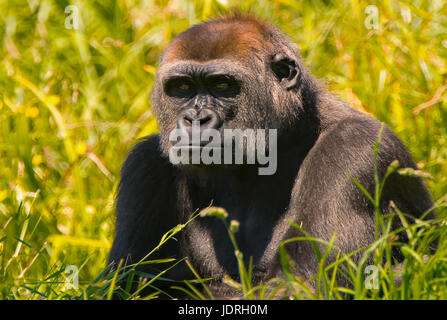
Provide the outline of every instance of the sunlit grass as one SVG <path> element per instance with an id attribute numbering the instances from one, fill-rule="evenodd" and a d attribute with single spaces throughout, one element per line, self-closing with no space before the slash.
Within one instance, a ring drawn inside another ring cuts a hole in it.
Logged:
<path id="1" fill-rule="evenodd" d="M 160 54 L 174 36 L 189 26 L 217 13 L 222 13 L 237 1 L 166 0 L 162 1 L 110 0 L 82 1 L 18 0 L 0 2 L 0 239 L 0 297 L 4 299 L 27 299 L 108 298 L 112 278 L 92 283 L 104 269 L 114 230 L 113 203 L 120 169 L 127 153 L 139 137 L 157 132 L 158 128 L 148 100 Z M 326 79 L 329 89 L 358 109 L 372 114 L 391 126 L 408 147 L 421 169 L 434 177 L 426 182 L 439 206 L 437 212 L 440 217 L 446 216 L 447 170 L 447 5 L 444 1 L 338 1 L 246 0 L 240 6 L 274 22 L 296 42 L 308 66 L 317 77 Z M 407 227 L 413 240 L 404 251 L 406 258 L 403 268 L 402 288 L 391 285 L 392 267 L 384 265 L 380 278 L 381 296 L 358 285 L 352 293 L 356 298 L 445 298 L 447 248 L 445 242 L 445 221 L 440 228 L 424 225 Z M 325 276 L 323 266 L 319 275 L 322 290 L 312 293 L 298 278 L 282 284 L 294 298 L 341 298 L 331 278 Z M 67 29 L 65 8 L 70 4 L 79 7 L 80 29 Z M 424 243 L 436 236 L 441 238 L 439 251 L 423 264 Z M 373 3 L 378 9 L 378 29 L 367 29 L 365 7 Z M 265 288 L 252 288 L 247 281 L 241 288 L 247 298 L 267 297 L 270 291 Z M 65 284 L 70 264 L 79 269 L 79 289 L 68 288 Z M 384 252 L 388 242 L 378 237 L 377 246 Z M 92 284 L 103 289 L 92 292 Z M 238 287 L 237 283 L 228 279 L 228 284 Z"/>

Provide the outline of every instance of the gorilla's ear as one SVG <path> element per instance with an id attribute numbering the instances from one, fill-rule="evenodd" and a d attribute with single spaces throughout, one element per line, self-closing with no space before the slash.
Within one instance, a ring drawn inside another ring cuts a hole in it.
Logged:
<path id="1" fill-rule="evenodd" d="M 277 77 L 279 81 L 284 87 L 285 89 L 289 90 L 295 87 L 298 83 L 299 74 L 300 72 L 295 61 L 283 54 L 280 53 L 273 56 L 271 60 L 271 66 L 272 70 Z"/>

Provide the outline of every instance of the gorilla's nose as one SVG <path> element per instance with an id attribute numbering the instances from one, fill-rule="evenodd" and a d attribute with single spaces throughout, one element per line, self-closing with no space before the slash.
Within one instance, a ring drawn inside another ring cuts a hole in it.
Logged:
<path id="1" fill-rule="evenodd" d="M 190 132 L 194 124 L 200 127 L 200 130 L 211 129 L 220 129 L 222 122 L 218 114 L 214 111 L 210 109 L 203 109 L 199 110 L 193 109 L 189 109 L 179 114 L 178 120 L 178 128 Z"/>

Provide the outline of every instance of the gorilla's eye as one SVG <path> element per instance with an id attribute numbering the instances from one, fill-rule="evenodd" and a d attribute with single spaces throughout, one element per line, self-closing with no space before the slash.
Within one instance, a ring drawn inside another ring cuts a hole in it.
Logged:
<path id="1" fill-rule="evenodd" d="M 208 87 L 211 93 L 216 96 L 227 97 L 233 97 L 238 94 L 240 90 L 240 86 L 237 80 L 230 76 L 222 76 L 212 76 L 208 78 Z"/>
<path id="2" fill-rule="evenodd" d="M 196 91 L 194 84 L 188 79 L 180 78 L 173 78 L 169 80 L 168 80 L 165 86 L 165 90 L 167 94 L 171 96 L 184 98 L 189 97 L 194 95 Z"/>
<path id="3" fill-rule="evenodd" d="M 190 89 L 192 87 L 188 84 L 185 83 L 181 84 L 178 86 L 178 90 L 179 89 L 183 91 L 186 91 Z"/>
<path id="4" fill-rule="evenodd" d="M 216 83 L 215 86 L 218 89 L 228 89 L 229 85 L 229 83 L 225 82 L 218 82 L 220 83 Z"/>

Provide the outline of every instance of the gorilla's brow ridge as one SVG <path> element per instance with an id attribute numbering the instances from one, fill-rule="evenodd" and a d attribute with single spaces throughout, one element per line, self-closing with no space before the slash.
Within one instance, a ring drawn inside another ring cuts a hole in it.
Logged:
<path id="1" fill-rule="evenodd" d="M 241 70 L 245 68 L 244 66 L 239 63 L 232 61 L 217 59 L 203 63 L 199 63 L 195 61 L 185 60 L 178 61 L 174 63 L 165 64 L 162 69 L 162 73 L 170 77 L 178 75 L 179 76 L 196 74 L 203 75 L 228 75 L 233 77 L 237 79 L 241 79 Z"/>

